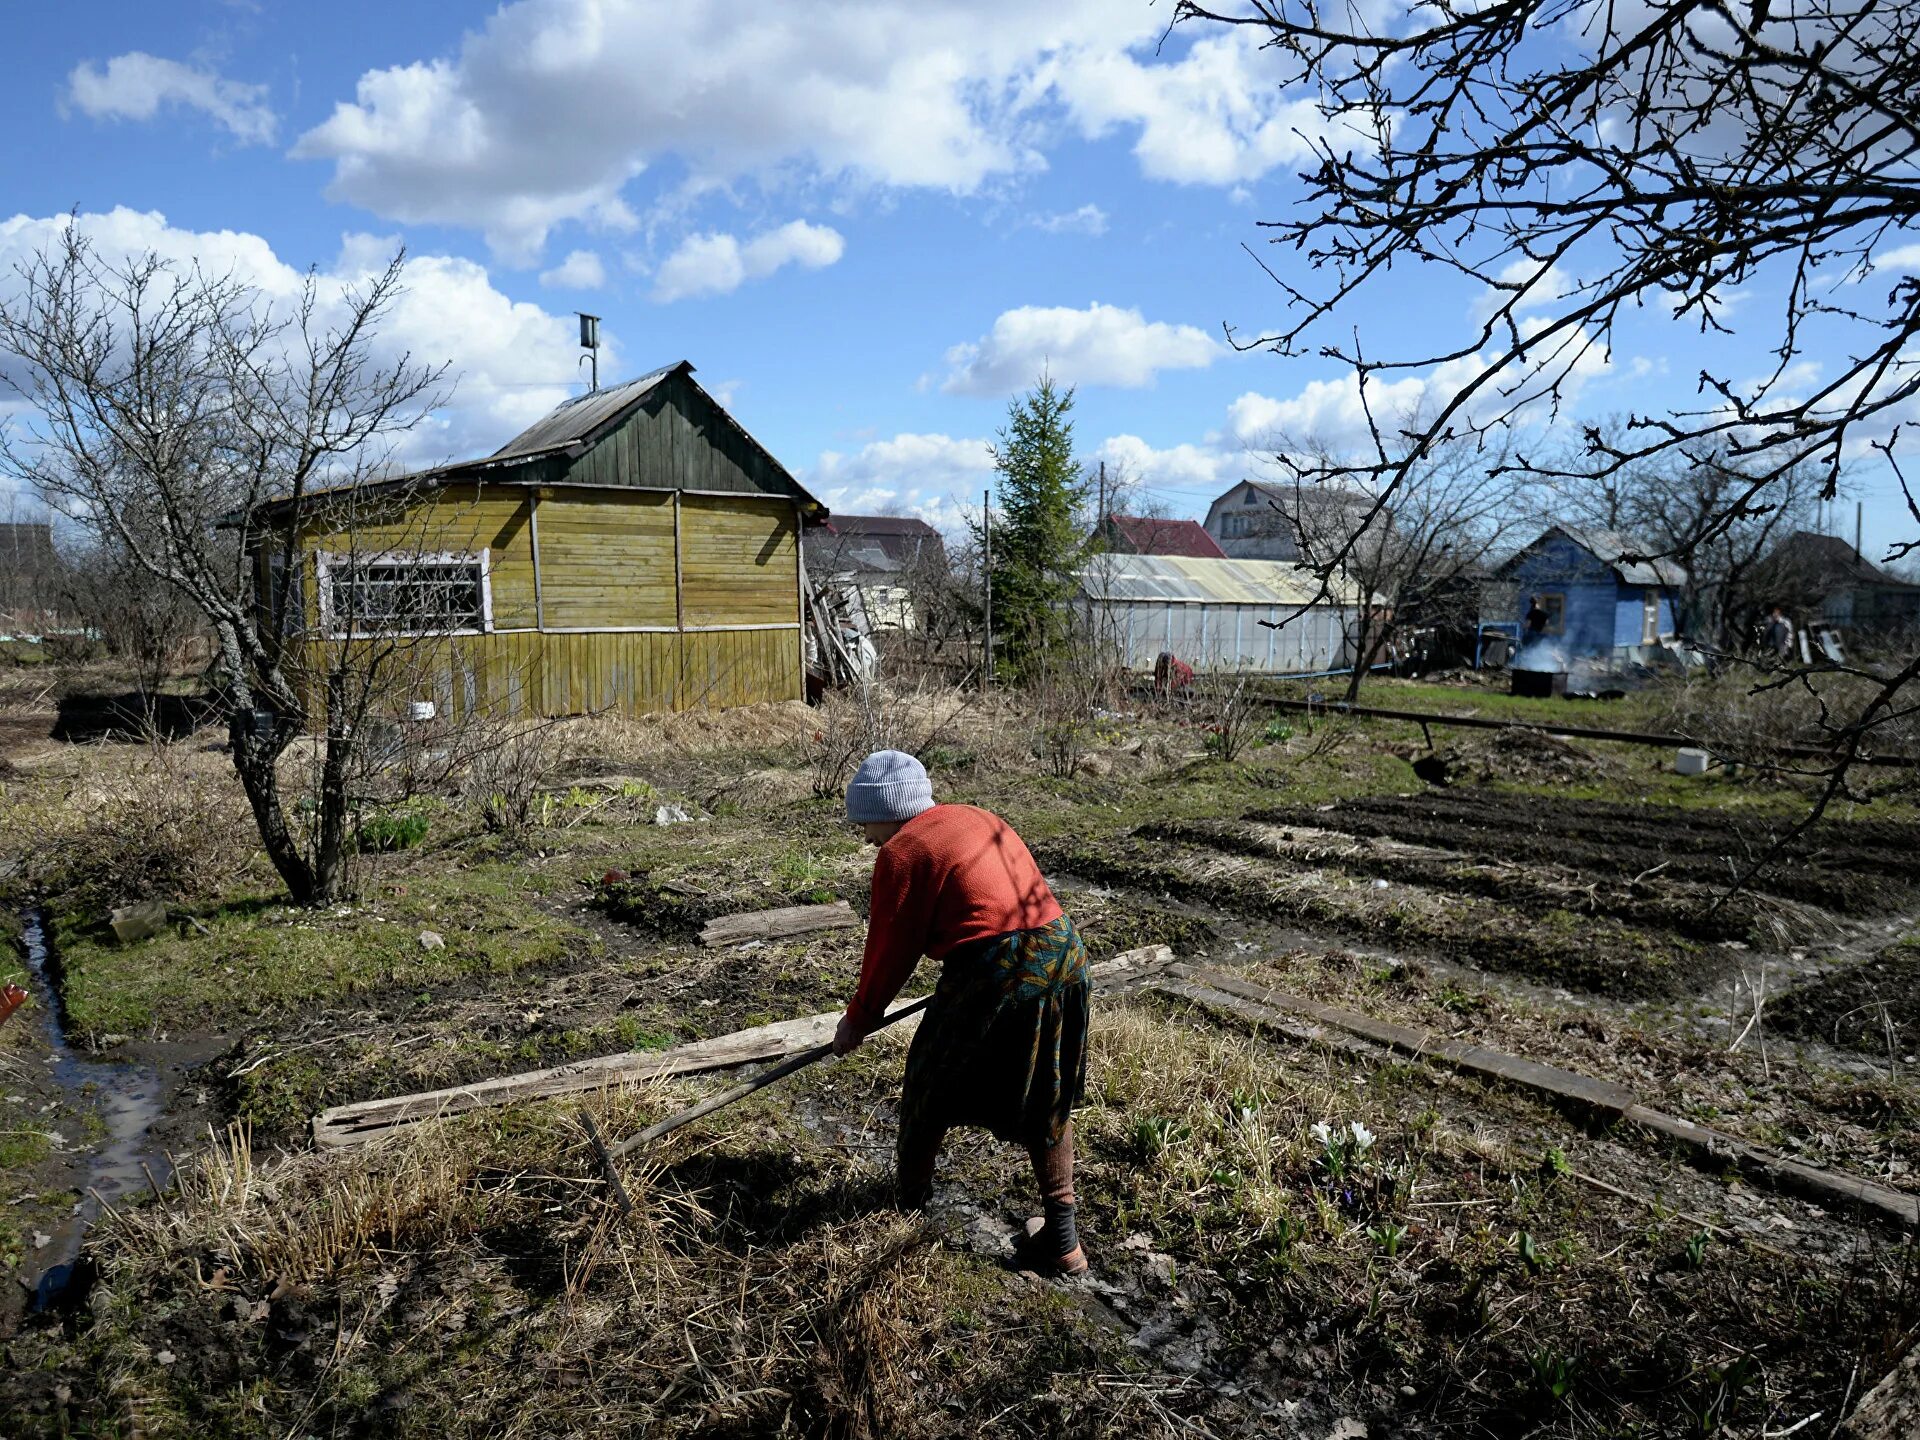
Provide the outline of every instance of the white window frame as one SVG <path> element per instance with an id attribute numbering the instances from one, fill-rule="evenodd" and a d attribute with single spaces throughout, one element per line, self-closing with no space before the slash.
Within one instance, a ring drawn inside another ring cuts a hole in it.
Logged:
<path id="1" fill-rule="evenodd" d="M 461 552 L 433 552 L 394 550 L 346 554 L 316 551 L 314 559 L 321 623 L 326 636 L 333 640 L 395 638 L 475 636 L 494 632 L 491 586 L 490 548 Z M 477 564 L 480 571 L 481 627 L 427 630 L 356 629 L 350 633 L 336 624 L 333 608 L 332 573 L 334 569 L 383 563 L 408 563 L 428 565 Z"/>

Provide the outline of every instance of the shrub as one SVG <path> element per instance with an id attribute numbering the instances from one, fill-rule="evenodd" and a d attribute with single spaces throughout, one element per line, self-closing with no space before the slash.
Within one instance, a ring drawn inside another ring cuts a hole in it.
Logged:
<path id="1" fill-rule="evenodd" d="M 387 853 L 409 849 L 423 841 L 431 829 L 431 818 L 420 810 L 381 811 L 365 817 L 360 824 L 357 836 L 358 848 L 363 853 Z"/>
<path id="2" fill-rule="evenodd" d="M 567 761 L 566 749 L 554 727 L 545 725 L 521 729 L 495 727 L 477 731 L 469 743 L 466 770 L 461 787 L 463 796 L 477 808 L 483 825 L 510 846 L 522 846 L 541 819 L 540 802 L 544 791 L 557 780 Z"/>
<path id="3" fill-rule="evenodd" d="M 32 826 L 42 840 L 22 857 L 28 884 L 80 915 L 100 915 L 113 906 L 150 898 L 190 903 L 216 897 L 224 881 L 250 859 L 258 845 L 248 812 L 226 774 L 195 763 L 186 748 L 157 742 L 133 754 L 124 771 L 109 768 L 124 752 L 102 751 L 103 764 L 52 805 L 37 806 L 23 798 L 5 823 Z"/>

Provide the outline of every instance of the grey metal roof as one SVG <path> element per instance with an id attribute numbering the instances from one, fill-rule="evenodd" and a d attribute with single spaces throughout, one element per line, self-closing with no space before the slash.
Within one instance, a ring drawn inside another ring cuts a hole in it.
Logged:
<path id="1" fill-rule="evenodd" d="M 1601 529 L 1589 529 L 1561 524 L 1555 528 L 1614 570 L 1624 584 L 1640 586 L 1684 586 L 1688 579 L 1686 568 L 1670 557 L 1657 557 L 1624 563 L 1621 556 L 1645 550 L 1615 532 Z"/>
<path id="2" fill-rule="evenodd" d="M 1160 602 L 1271 606 L 1297 606 L 1314 602 L 1322 583 L 1308 566 L 1275 561 L 1116 554 L 1105 554 L 1090 559 L 1075 573 L 1088 599 L 1116 602 Z M 1333 604 L 1357 604 L 1360 587 L 1338 576 L 1327 585 Z"/>
<path id="3" fill-rule="evenodd" d="M 568 399 L 492 454 L 491 459 L 524 458 L 580 444 L 624 413 L 667 377 L 683 370 L 691 372 L 691 364 L 683 359 L 612 387 Z"/>

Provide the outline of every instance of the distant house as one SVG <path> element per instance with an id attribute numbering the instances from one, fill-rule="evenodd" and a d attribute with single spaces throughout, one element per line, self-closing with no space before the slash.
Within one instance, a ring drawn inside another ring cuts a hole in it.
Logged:
<path id="1" fill-rule="evenodd" d="M 1200 672 L 1241 670 L 1270 675 L 1304 675 L 1338 670 L 1353 664 L 1349 636 L 1357 627 L 1360 591 L 1348 581 L 1336 579 L 1326 587 L 1305 567 L 1279 562 L 1115 554 L 1091 555 L 1076 574 L 1080 589 L 1077 605 L 1097 641 L 1115 646 L 1128 669 L 1150 671 L 1161 652 L 1168 652 Z"/>
<path id="2" fill-rule="evenodd" d="M 828 511 L 697 382 L 683 360 L 625 383 L 570 399 L 490 456 L 258 509 L 251 562 L 261 610 L 307 640 L 317 665 L 405 637 L 423 657 L 415 686 L 447 711 L 559 716 L 609 709 L 639 713 L 798 699 L 805 693 L 799 533 Z M 289 525 L 298 569 L 290 578 L 280 563 Z"/>
<path id="3" fill-rule="evenodd" d="M 944 573 L 948 563 L 941 534 L 925 520 L 911 517 L 834 514 L 826 524 L 809 530 L 803 540 L 807 562 L 814 571 L 861 571 L 878 574 L 898 573 L 924 564 Z"/>
<path id="4" fill-rule="evenodd" d="M 1110 553 L 1212 559 L 1225 559 L 1226 555 L 1214 538 L 1199 522 L 1189 519 L 1169 519 L 1115 514 L 1106 515 L 1097 533 L 1103 548 Z"/>
<path id="5" fill-rule="evenodd" d="M 1802 621 L 1822 621 L 1855 634 L 1879 636 L 1920 626 L 1920 586 L 1897 580 L 1864 559 L 1850 543 L 1836 537 L 1799 530 L 1788 537 L 1755 567 L 1746 588 L 1762 608 L 1780 603 Z"/>
<path id="6" fill-rule="evenodd" d="M 1653 645 L 1675 633 L 1676 600 L 1687 579 L 1686 570 L 1671 559 L 1627 559 L 1635 553 L 1631 543 L 1611 532 L 1555 526 L 1506 561 L 1497 572 L 1498 579 L 1513 582 L 1516 612 L 1511 616 L 1486 615 L 1484 619 L 1523 622 L 1535 595 L 1549 618 L 1546 634 L 1568 658 L 1610 658 L 1633 647 Z"/>
<path id="7" fill-rule="evenodd" d="M 802 540 L 810 584 L 834 586 L 843 596 L 863 632 L 915 629 L 918 617 L 911 579 L 916 574 L 923 579 L 946 575 L 948 562 L 941 534 L 926 521 L 911 517 L 834 515 L 828 523 L 808 531 Z"/>
<path id="8" fill-rule="evenodd" d="M 1336 545 L 1359 527 L 1373 503 L 1373 498 L 1354 491 L 1310 485 L 1277 485 L 1244 480 L 1211 502 L 1203 527 L 1227 557 L 1297 563 L 1305 559 L 1300 542 L 1303 533 L 1317 541 L 1330 539 Z"/>

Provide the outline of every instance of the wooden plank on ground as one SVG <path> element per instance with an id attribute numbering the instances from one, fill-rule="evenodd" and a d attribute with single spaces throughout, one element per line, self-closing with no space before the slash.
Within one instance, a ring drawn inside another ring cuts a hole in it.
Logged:
<path id="1" fill-rule="evenodd" d="M 609 1055 L 453 1087 L 332 1107 L 313 1118 L 312 1129 L 317 1146 L 333 1148 L 359 1144 L 421 1121 L 529 1100 L 538 1100 L 777 1059 L 817 1046 L 830 1039 L 842 1012 L 834 1011 L 731 1033 L 661 1051 Z M 1161 944 L 1126 952 L 1091 968 L 1091 978 L 1097 991 L 1107 992 L 1139 984 L 1173 959 L 1171 949 Z M 908 1034 L 918 1020 L 907 1020 L 898 1029 Z"/>
<path id="2" fill-rule="evenodd" d="M 398 1126 L 503 1104 L 574 1094 L 611 1085 L 625 1085 L 781 1057 L 830 1039 L 839 1016 L 838 1012 L 774 1023 L 654 1052 L 624 1052 L 453 1087 L 333 1107 L 313 1118 L 314 1141 L 321 1146 L 352 1145 Z"/>
<path id="3" fill-rule="evenodd" d="M 1438 1059 L 1456 1068 L 1519 1084 L 1609 1115 L 1620 1115 L 1638 1102 L 1635 1093 L 1614 1083 L 1557 1068 L 1480 1046 L 1315 1002 L 1215 972 L 1177 965 L 1172 972 L 1204 985 L 1294 1014 L 1304 1015 L 1410 1057 Z"/>
<path id="4" fill-rule="evenodd" d="M 860 925 L 859 918 L 845 901 L 830 904 L 808 905 L 754 911 L 719 917 L 709 922 L 700 934 L 701 943 L 710 946 L 728 946 L 755 940 L 779 939 L 817 931 L 850 928 Z"/>
<path id="5" fill-rule="evenodd" d="M 1844 1172 L 1812 1167 L 1749 1144 L 1733 1136 L 1636 1104 L 1626 1112 L 1625 1118 L 1653 1132 L 1686 1145 L 1703 1158 L 1731 1166 L 1778 1189 L 1793 1193 L 1835 1211 L 1860 1212 L 1906 1231 L 1920 1227 L 1920 1196 L 1895 1191 Z"/>
<path id="6" fill-rule="evenodd" d="M 1901 1363 L 1866 1395 L 1838 1432 L 1838 1440 L 1910 1440 L 1920 1433 L 1920 1346 L 1909 1350 Z"/>
<path id="7" fill-rule="evenodd" d="M 1279 1019 L 1302 1015 L 1407 1056 L 1435 1060 L 1467 1073 L 1515 1084 L 1600 1113 L 1611 1114 L 1690 1147 L 1701 1159 L 1732 1166 L 1771 1185 L 1841 1212 L 1861 1214 L 1905 1230 L 1920 1227 L 1920 1198 L 1845 1173 L 1818 1169 L 1766 1151 L 1733 1137 L 1641 1105 L 1632 1092 L 1618 1084 L 1313 1001 L 1216 972 L 1183 965 L 1171 965 L 1168 973 L 1199 988 L 1236 998 Z M 1172 990 L 1196 998 L 1190 989 Z"/>

